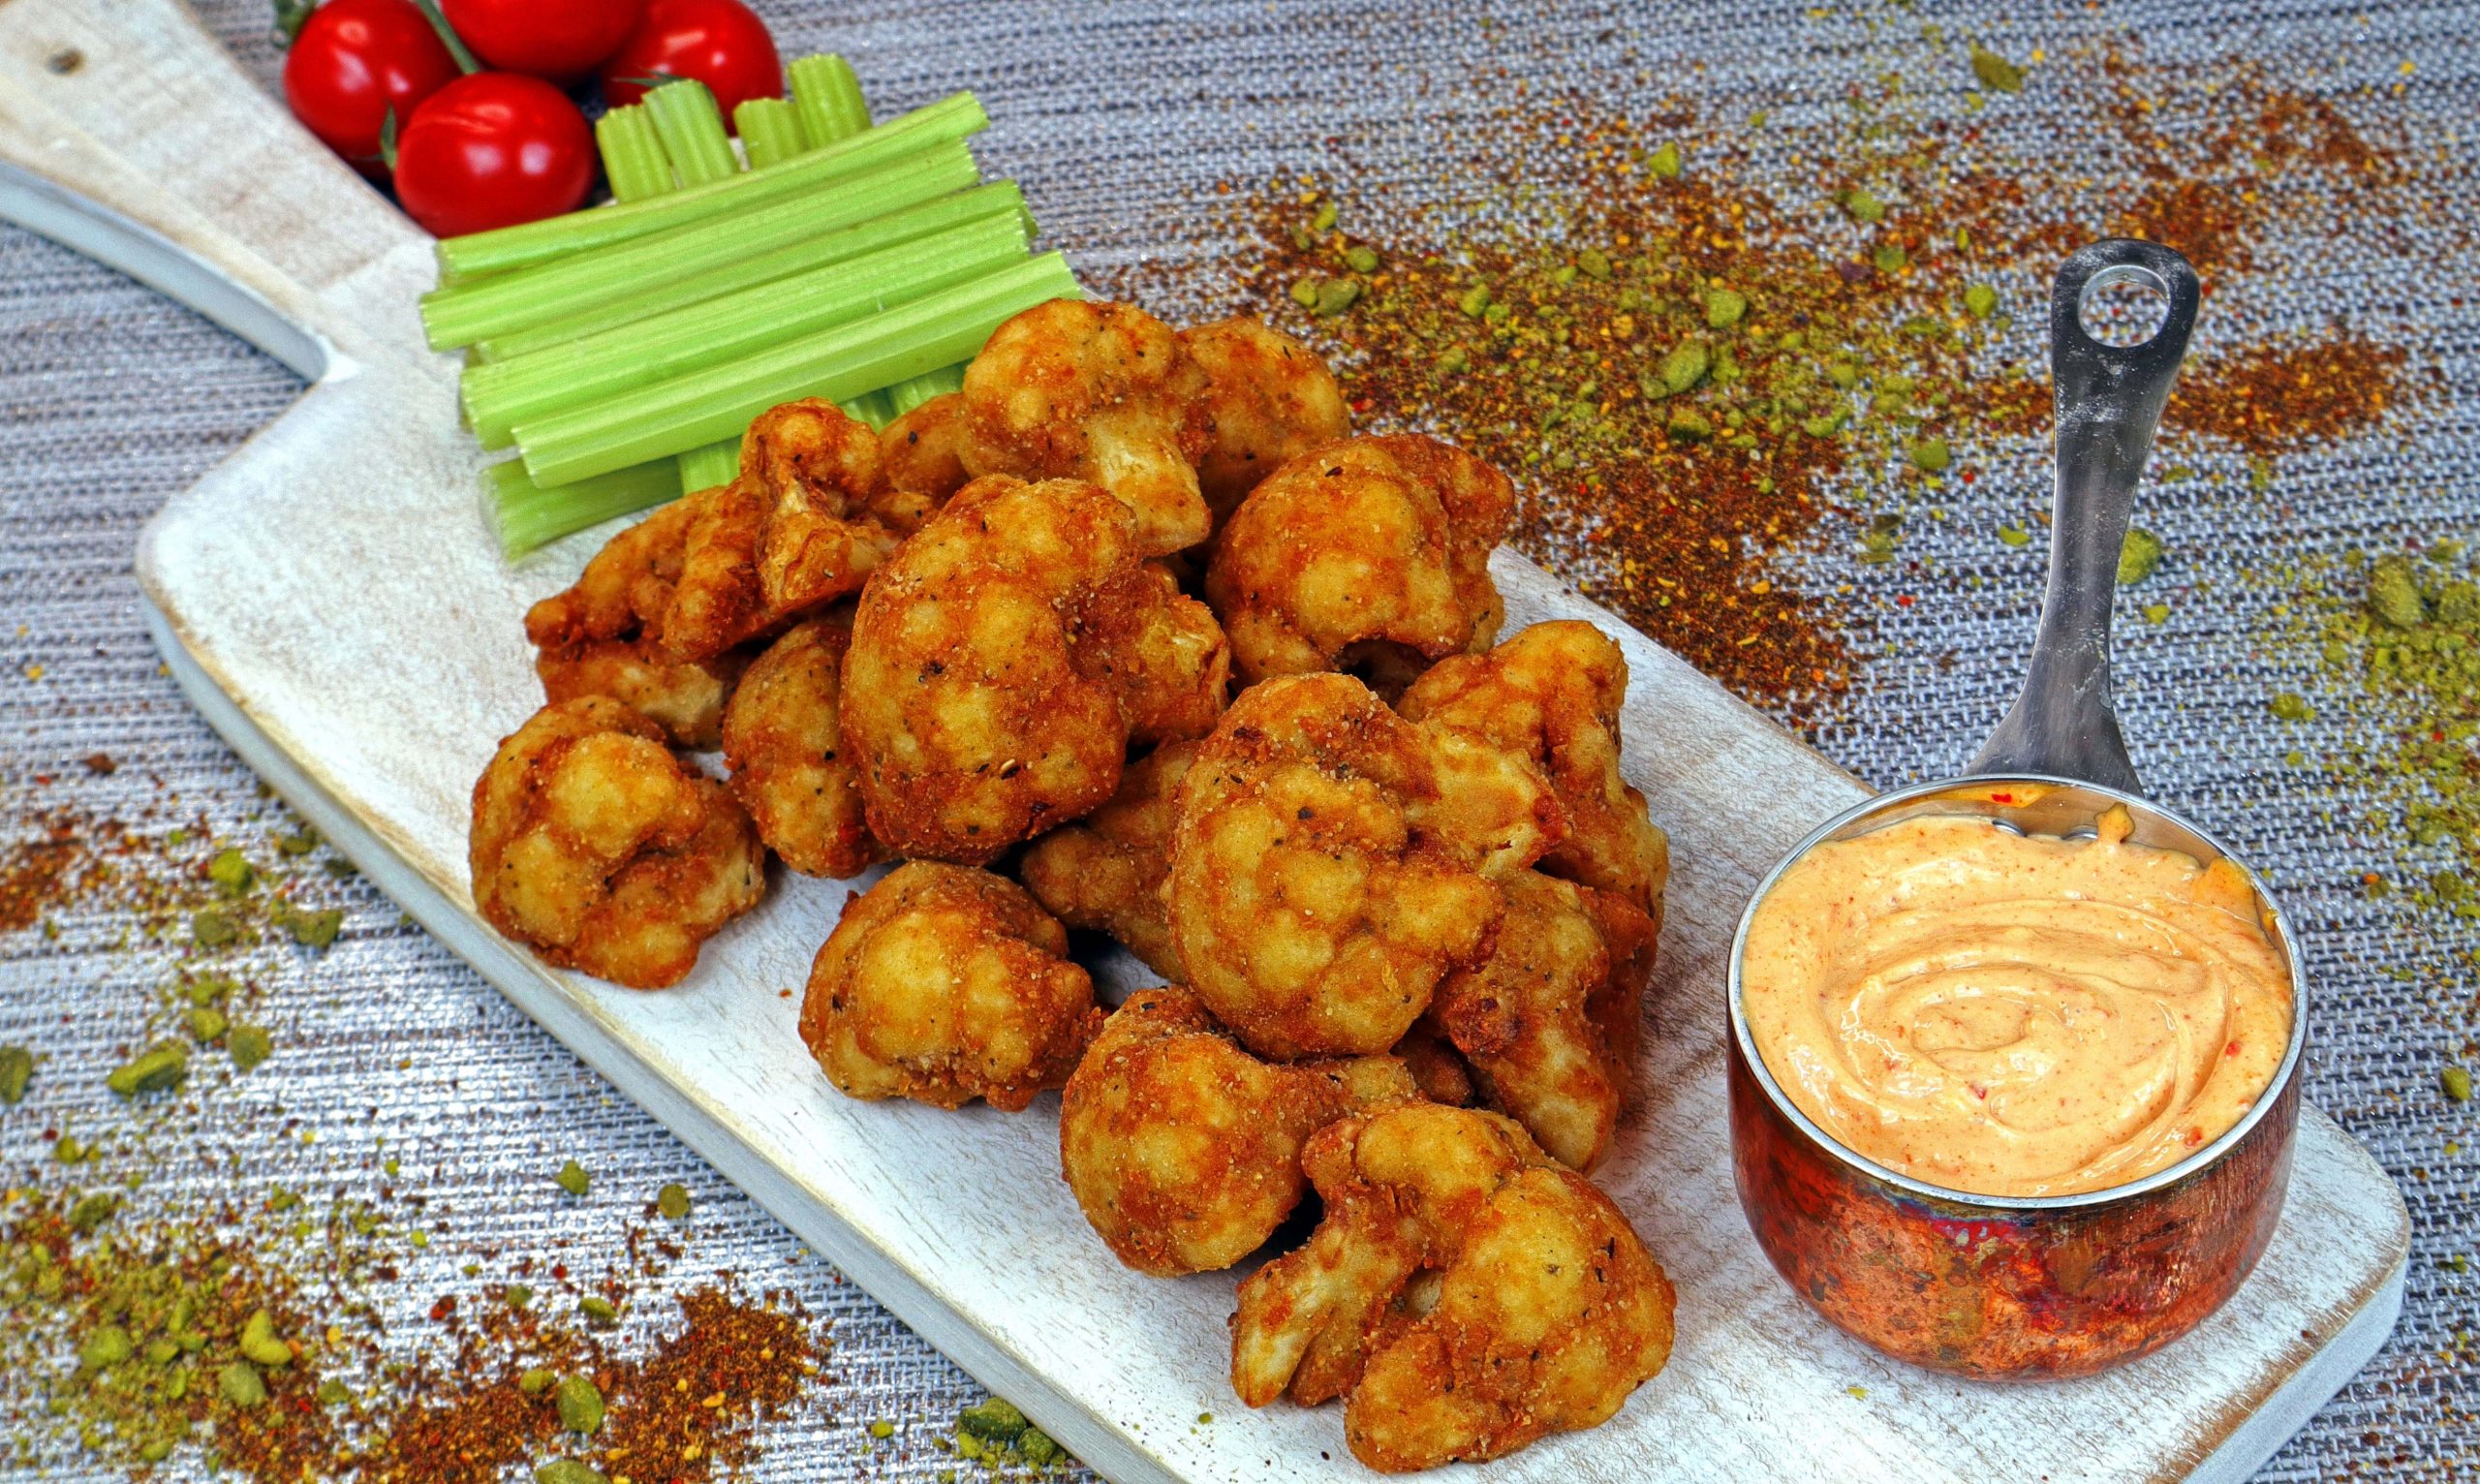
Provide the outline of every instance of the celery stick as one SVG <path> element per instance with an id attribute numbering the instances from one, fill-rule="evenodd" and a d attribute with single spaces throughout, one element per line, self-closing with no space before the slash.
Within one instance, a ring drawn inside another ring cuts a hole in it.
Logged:
<path id="1" fill-rule="evenodd" d="M 694 304 L 895 244 L 926 237 L 969 222 L 1005 218 L 1021 221 L 1021 192 L 1012 182 L 994 182 L 718 267 L 694 278 L 660 282 L 638 291 L 591 305 L 576 314 L 483 339 L 471 348 L 479 360 L 494 363 L 522 357 Z"/>
<path id="2" fill-rule="evenodd" d="M 647 91 L 642 102 L 662 141 L 666 154 L 684 188 L 722 180 L 738 173 L 740 168 L 715 97 L 702 81 L 684 77 Z"/>
<path id="3" fill-rule="evenodd" d="M 1026 247 L 1018 222 L 1003 215 L 740 292 L 526 356 L 471 368 L 463 374 L 460 400 L 475 435 L 485 449 L 508 447 L 514 425 L 730 360 L 783 342 L 864 319 L 873 312 L 980 277 L 1024 257 Z"/>
<path id="4" fill-rule="evenodd" d="M 713 268 L 947 195 L 975 183 L 978 173 L 964 144 L 952 141 L 816 193 L 769 203 L 750 213 L 706 220 L 668 232 L 424 295 L 420 313 L 432 348 L 446 351 L 492 335 L 560 318 L 652 283 L 700 276 Z M 688 194 L 684 189 L 655 202 Z"/>
<path id="5" fill-rule="evenodd" d="M 894 415 L 901 416 L 937 396 L 961 390 L 967 362 L 959 362 L 900 382 L 887 389 Z"/>
<path id="6" fill-rule="evenodd" d="M 1062 258 L 1054 252 L 839 328 L 804 337 L 745 357 L 516 427 L 530 476 L 546 488 L 679 452 L 727 437 L 777 404 L 809 395 L 843 402 L 974 355 L 1002 322 L 1036 303 L 1082 293 Z"/>
<path id="7" fill-rule="evenodd" d="M 752 169 L 761 169 L 787 160 L 805 151 L 808 146 L 796 108 L 786 100 L 760 98 L 745 101 L 734 109 L 734 127 L 742 141 Z"/>
<path id="8" fill-rule="evenodd" d="M 650 117 L 641 107 L 631 106 L 609 110 L 596 122 L 596 139 L 612 193 L 621 201 L 636 201 L 666 193 L 674 188 L 674 179 Z"/>
<path id="9" fill-rule="evenodd" d="M 801 58 L 789 65 L 787 73 L 793 103 L 814 147 L 856 135 L 870 127 L 869 112 L 852 68 L 841 55 L 828 54 Z"/>
<path id="10" fill-rule="evenodd" d="M 512 459 L 485 469 L 484 479 L 505 556 L 512 560 L 572 533 L 676 498 L 681 492 L 674 466 L 667 461 L 652 462 L 615 471 L 548 490 L 538 487 L 527 476 L 521 461 Z"/>
<path id="11" fill-rule="evenodd" d="M 892 161 L 941 143 L 958 141 L 987 125 L 986 115 L 971 93 L 959 93 L 846 139 L 817 148 L 785 163 L 646 200 L 574 212 L 545 220 L 441 240 L 436 249 L 442 274 L 475 279 L 669 230 L 721 215 L 731 215 L 881 168 Z"/>
<path id="12" fill-rule="evenodd" d="M 737 476 L 741 438 L 737 435 L 678 454 L 676 462 L 679 487 L 682 493 L 689 494 L 729 482 Z"/>
<path id="13" fill-rule="evenodd" d="M 885 390 L 882 389 L 863 393 L 841 404 L 842 410 L 854 418 L 868 424 L 875 431 L 883 431 L 895 416 L 894 408 Z"/>

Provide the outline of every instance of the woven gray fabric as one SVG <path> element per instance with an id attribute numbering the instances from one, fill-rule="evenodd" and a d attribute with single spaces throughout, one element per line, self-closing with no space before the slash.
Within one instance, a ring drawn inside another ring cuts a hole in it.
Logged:
<path id="1" fill-rule="evenodd" d="M 2269 1480 L 2456 1477 L 2480 1438 L 2468 1351 L 2473 1277 L 2448 1266 L 2475 1247 L 2474 1171 L 2480 1118 L 2438 1096 L 2437 1073 L 2473 1033 L 2469 968 L 2480 932 L 2361 897 L 2356 873 L 2398 853 L 2393 831 L 2365 823 L 2372 802 L 2280 761 L 2282 750 L 2339 745 L 2372 725 L 2344 706 L 2277 735 L 2264 713 L 2271 693 L 2320 689 L 2313 653 L 2266 649 L 2249 575 L 2270 554 L 2480 535 L 2480 313 L 2467 252 L 2418 234 L 2381 261 L 2332 254 L 2202 327 L 2198 348 L 2346 311 L 2420 329 L 2453 391 L 2417 430 L 2285 458 L 2274 499 L 2252 498 L 2244 480 L 2148 488 L 2142 519 L 2166 539 L 2171 621 L 2123 630 L 2120 695 L 2127 734 L 2152 792 L 2205 820 L 2267 871 L 2300 923 L 2319 1001 L 2307 1093 L 2374 1152 L 2408 1196 L 2416 1231 L 2407 1311 L 2391 1345 L 2263 1474 Z M 1446 142 L 1486 97 L 1457 86 L 1496 65 L 1553 85 L 1607 86 L 1631 105 L 1681 88 L 1717 112 L 1837 98 L 1879 22 L 1919 23 L 1903 12 L 1804 22 L 1799 8 L 1604 7 L 1551 18 L 1359 5 L 1310 12 L 1210 0 L 1082 8 L 883 0 L 859 7 L 766 4 L 787 55 L 830 48 L 851 54 L 882 110 L 973 85 L 997 122 L 979 150 L 990 170 L 1021 178 L 1051 240 L 1102 275 L 1160 258 L 1212 259 L 1211 187 L 1319 163 L 1332 138 L 1367 168 L 1416 190 L 1464 153 Z M 837 1352 L 816 1405 L 770 1431 L 753 1478 L 928 1478 L 950 1463 L 915 1439 L 979 1395 L 971 1381 L 851 1286 L 357 881 L 330 891 L 348 912 L 342 942 L 325 957 L 263 949 L 252 971 L 280 1052 L 187 1160 L 115 1152 L 107 1170 L 151 1169 L 149 1198 L 233 1187 L 373 1188 L 380 1139 L 430 1193 L 443 1252 L 560 1249 L 573 1268 L 619 1267 L 623 1223 L 665 1180 L 697 1193 L 696 1239 L 669 1284 L 727 1269 L 833 1318 Z M 291 375 L 179 308 L 48 243 L 0 228 L 0 774 L 12 823 L 63 804 L 158 837 L 174 828 L 257 839 L 281 819 L 159 669 L 139 619 L 128 556 L 142 519 L 296 396 Z M 2041 448 L 2029 444 L 2021 472 L 1981 488 L 1949 523 L 1915 522 L 1904 553 L 1986 579 L 1969 603 L 1882 604 L 1899 580 L 1831 550 L 1805 559 L 1805 581 L 1880 602 L 1882 657 L 1814 734 L 1829 757 L 1884 786 L 1947 773 L 1997 719 L 2029 646 L 2040 566 L 1987 540 L 1991 524 L 2041 503 Z M 2352 98 L 2418 64 L 2405 127 L 2436 170 L 2420 199 L 2468 227 L 2475 80 L 2468 8 L 2283 6 L 2280 15 L 2232 23 L 2214 7 L 2157 0 L 2105 17 L 2142 33 L 2154 58 L 2257 54 L 2300 84 Z M 71 904 L 51 914 L 57 933 L 0 936 L 0 1040 L 42 1045 L 41 1119 L 95 1133 L 127 1121 L 101 1087 L 171 969 L 118 908 Z M 2101 26 L 2084 12 L 2027 21 L 1987 6 L 1989 44 L 2021 57 Z M 277 66 L 259 0 L 216 0 L 204 13 L 259 77 Z M 48 1156 L 33 1112 L 0 1113 L 0 1161 L 31 1167 Z M 2409 303 L 2392 275 L 2424 264 L 2465 297 Z M 573 1155 L 601 1177 L 586 1202 L 560 1198 L 547 1180 Z M 388 1298 L 408 1326 L 437 1289 L 414 1281 Z M 323 1141 L 265 1140 L 275 1103 Z M 59 1477 L 100 1476 L 73 1449 L 46 1455 Z M 2084 140 L 2074 120 L 2031 119 L 2068 149 Z M 246 1175 L 206 1157 L 248 1141 Z M 105 777 L 78 762 L 101 747 L 120 764 Z M 875 1443 L 863 1424 L 882 1417 L 899 1431 Z M 1617 82 L 1636 64 L 1670 82 Z"/>

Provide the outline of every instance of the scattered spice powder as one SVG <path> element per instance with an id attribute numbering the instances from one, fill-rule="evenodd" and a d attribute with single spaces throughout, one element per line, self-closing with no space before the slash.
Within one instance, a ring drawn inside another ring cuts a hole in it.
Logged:
<path id="1" fill-rule="evenodd" d="M 2396 400 L 2398 377 L 2406 357 L 2402 347 L 2378 344 L 2354 333 L 2293 347 L 2255 346 L 2187 365 L 2182 370 L 2163 414 L 2166 426 L 2218 437 L 2260 458 L 2333 444 L 2376 426 Z"/>

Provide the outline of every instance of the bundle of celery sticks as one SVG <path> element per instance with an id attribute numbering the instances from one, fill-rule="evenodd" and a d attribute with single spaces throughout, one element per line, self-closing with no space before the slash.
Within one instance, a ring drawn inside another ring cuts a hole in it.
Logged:
<path id="1" fill-rule="evenodd" d="M 789 99 L 753 99 L 734 109 L 745 168 L 708 89 L 692 79 L 667 83 L 599 120 L 596 134 L 615 201 L 563 217 L 440 241 L 440 285 L 420 301 L 424 330 L 433 349 L 467 353 L 459 396 L 464 419 L 484 449 L 518 451 L 485 475 L 504 548 L 512 558 L 577 530 L 731 479 L 741 432 L 767 408 L 801 397 L 827 397 L 877 427 L 961 381 L 963 366 L 1003 321 L 1035 303 L 1081 293 L 1060 254 L 1030 255 L 1033 225 L 1013 182 L 984 182 L 963 140 L 988 122 L 974 96 L 964 92 L 873 127 L 851 66 L 831 54 L 791 63 Z"/>

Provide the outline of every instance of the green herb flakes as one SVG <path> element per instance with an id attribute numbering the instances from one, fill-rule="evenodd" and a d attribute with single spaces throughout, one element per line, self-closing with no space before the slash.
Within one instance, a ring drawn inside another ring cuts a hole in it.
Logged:
<path id="1" fill-rule="evenodd" d="M 19 1103 L 27 1092 L 35 1068 L 35 1059 L 31 1050 L 21 1045 L 0 1045 L 0 1101 L 12 1105 Z"/>
<path id="2" fill-rule="evenodd" d="M 220 1010 L 211 1006 L 193 1006 L 184 1013 L 184 1021 L 192 1037 L 202 1043 L 207 1043 L 226 1034 L 229 1027 L 228 1017 Z"/>
<path id="3" fill-rule="evenodd" d="M 1884 203 L 1866 188 L 1854 188 L 1844 194 L 1841 202 L 1844 210 L 1856 221 L 1873 224 L 1882 221 L 1886 213 Z"/>
<path id="4" fill-rule="evenodd" d="M 1945 440 L 1934 437 L 1912 441 L 1908 449 L 1909 460 L 1915 468 L 1925 472 L 1939 472 L 1949 467 L 1951 460 L 1949 448 Z"/>
<path id="5" fill-rule="evenodd" d="M 2030 532 L 2020 526 L 2006 525 L 1999 528 L 1996 534 L 1999 541 L 2009 547 L 2020 548 L 2028 546 L 2031 539 Z"/>
<path id="6" fill-rule="evenodd" d="M 538 1396 L 550 1390 L 558 1381 L 557 1374 L 550 1369 L 536 1367 L 521 1373 L 517 1383 L 521 1392 L 530 1396 Z"/>
<path id="7" fill-rule="evenodd" d="M 1745 315 L 1749 306 L 1748 299 L 1742 294 L 1729 289 L 1718 289 L 1707 292 L 1704 299 L 1705 319 L 1709 327 L 1720 329 L 1737 325 Z"/>
<path id="8" fill-rule="evenodd" d="M 589 1192 L 591 1176 L 574 1159 L 566 1161 L 554 1177 L 556 1184 L 571 1196 L 583 1197 Z"/>
<path id="9" fill-rule="evenodd" d="M 690 1214 L 692 1203 L 690 1194 L 684 1186 L 673 1183 L 663 1186 L 659 1190 L 656 1200 L 657 1209 L 662 1216 L 674 1221 L 685 1220 Z"/>
<path id="10" fill-rule="evenodd" d="M 2400 557 L 2387 557 L 2373 564 L 2369 579 L 2368 607 L 2378 619 L 2398 629 L 2413 629 L 2424 623 L 2429 616 L 2427 605 L 2407 561 Z"/>
<path id="11" fill-rule="evenodd" d="M 1711 365 L 1711 353 L 1703 341 L 1689 340 L 1674 348 L 1663 358 L 1658 367 L 1658 382 L 1668 394 L 1679 394 L 1690 390 L 1706 378 Z"/>
<path id="12" fill-rule="evenodd" d="M 127 1362 L 137 1353 L 133 1340 L 126 1329 L 118 1325 L 108 1324 L 99 1327 L 88 1335 L 79 1346 L 78 1355 L 80 1365 L 90 1371 L 103 1371 Z"/>
<path id="13" fill-rule="evenodd" d="M 198 946 L 209 948 L 227 946 L 238 941 L 241 931 L 239 923 L 229 913 L 217 909 L 202 909 L 192 913 L 190 924 L 193 941 Z"/>
<path id="14" fill-rule="evenodd" d="M 615 1324 L 619 1317 L 619 1309 L 609 1301 L 599 1296 L 589 1295 L 579 1299 L 578 1311 L 591 1323 L 601 1327 L 605 1327 Z"/>
<path id="15" fill-rule="evenodd" d="M 1970 48 L 1969 58 L 1972 74 L 1982 86 L 1990 91 L 2010 94 L 2020 93 L 2024 86 L 2024 75 L 2022 69 L 1997 53 L 1976 45 Z"/>
<path id="16" fill-rule="evenodd" d="M 235 898 L 245 895 L 256 883 L 256 872 L 241 850 L 228 847 L 211 858 L 208 868 L 208 877 L 219 892 L 226 897 Z"/>
<path id="17" fill-rule="evenodd" d="M 554 1391 L 553 1398 L 562 1425 L 567 1431 L 581 1435 L 590 1435 L 600 1430 L 604 1420 L 605 1403 L 600 1391 L 589 1376 L 572 1375 L 561 1378 Z"/>
<path id="18" fill-rule="evenodd" d="M 1968 312 L 1976 319 L 1987 319 L 1996 311 L 1998 296 L 1994 289 L 1984 284 L 1973 284 L 1966 290 L 1964 302 Z"/>
<path id="19" fill-rule="evenodd" d="M 2283 692 L 2275 696 L 2269 703 L 2269 710 L 2277 719 L 2288 722 L 2303 722 L 2312 720 L 2316 714 L 2310 703 L 2297 693 Z"/>
<path id="20" fill-rule="evenodd" d="M 262 1027 L 243 1025 L 232 1027 L 225 1035 L 226 1050 L 236 1068 L 245 1074 L 266 1060 L 272 1051 L 271 1034 Z"/>
<path id="21" fill-rule="evenodd" d="M 294 1357 L 294 1347 L 274 1333 L 273 1319 L 269 1311 L 263 1307 L 251 1314 L 245 1322 L 236 1346 L 245 1358 L 263 1367 L 277 1368 L 289 1366 Z"/>
<path id="22" fill-rule="evenodd" d="M 609 1484 L 605 1475 L 580 1461 L 563 1458 L 536 1468 L 532 1475 L 534 1484 Z"/>
<path id="23" fill-rule="evenodd" d="M 87 1195 L 76 1202 L 69 1212 L 67 1218 L 68 1225 L 79 1232 L 90 1232 L 111 1219 L 118 1211 L 120 1202 L 117 1196 L 104 1191 Z"/>
<path id="24" fill-rule="evenodd" d="M 510 1309 L 523 1310 L 530 1306 L 534 1296 L 534 1290 L 528 1285 L 520 1283 L 511 1283 L 504 1289 L 503 1300 Z"/>
<path id="25" fill-rule="evenodd" d="M 268 1400 L 268 1391 L 259 1372 L 246 1361 L 236 1360 L 224 1365 L 217 1374 L 218 1391 L 226 1403 L 241 1410 L 254 1410 L 265 1405 Z"/>
<path id="26" fill-rule="evenodd" d="M 2117 582 L 2124 587 L 2142 583 L 2154 572 L 2164 553 L 2164 547 L 2156 536 L 2139 528 L 2131 528 L 2124 540 L 2117 567 Z"/>
<path id="27" fill-rule="evenodd" d="M 340 909 L 307 910 L 297 908 L 289 903 L 279 903 L 271 914 L 271 920 L 298 944 L 322 950 L 331 946 L 339 937 L 344 915 Z"/>
<path id="28" fill-rule="evenodd" d="M 2455 1102 L 2462 1103 L 2471 1101 L 2473 1087 L 2471 1074 L 2467 1068 L 2458 1066 L 2446 1067 L 2440 1075 L 2440 1084 L 2445 1096 Z"/>
<path id="29" fill-rule="evenodd" d="M 1347 264 L 1352 271 L 1362 274 L 1375 274 L 1380 266 L 1380 257 L 1375 250 L 1365 246 L 1354 246 L 1347 251 L 1345 258 Z"/>
<path id="30" fill-rule="evenodd" d="M 188 1049 L 176 1042 L 165 1042 L 121 1066 L 107 1076 L 105 1085 L 122 1098 L 134 1098 L 143 1094 L 168 1091 L 181 1085 L 188 1068 Z"/>
<path id="31" fill-rule="evenodd" d="M 1676 142 L 1665 142 L 1651 154 L 1646 161 L 1648 170 L 1656 176 L 1667 179 L 1677 178 L 1682 173 L 1682 156 Z"/>

